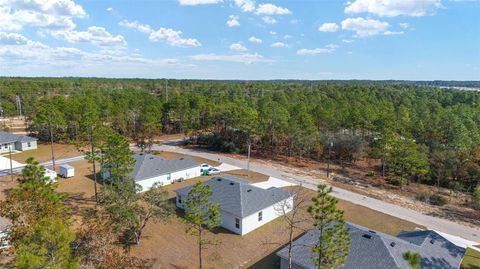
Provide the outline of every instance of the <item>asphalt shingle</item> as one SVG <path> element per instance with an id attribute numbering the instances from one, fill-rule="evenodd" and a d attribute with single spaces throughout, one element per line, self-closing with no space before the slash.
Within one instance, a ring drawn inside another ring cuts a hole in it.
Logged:
<path id="1" fill-rule="evenodd" d="M 184 157 L 173 159 L 168 159 L 156 156 L 151 154 L 140 153 L 133 156 L 135 160 L 135 165 L 133 171 L 129 174 L 136 182 L 155 177 L 188 169 L 195 167 L 199 167 L 199 164 L 190 157 Z"/>
<path id="2" fill-rule="evenodd" d="M 263 189 L 252 185 L 247 181 L 228 175 L 226 176 L 216 177 L 204 182 L 207 185 L 212 189 L 212 195 L 209 200 L 220 205 L 221 210 L 242 218 L 248 216 L 268 207 L 280 202 L 292 196 L 292 194 L 282 189 L 277 188 Z M 192 185 L 176 190 L 177 193 L 187 198 L 189 191 L 194 187 Z"/>

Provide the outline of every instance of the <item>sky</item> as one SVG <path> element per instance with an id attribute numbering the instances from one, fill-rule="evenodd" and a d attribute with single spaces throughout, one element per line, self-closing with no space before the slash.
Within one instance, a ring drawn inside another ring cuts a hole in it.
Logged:
<path id="1" fill-rule="evenodd" d="M 283 0 L 129 0 L 0 0 L 0 76 L 56 76 L 204 79 L 245 79 L 258 80 L 281 79 L 306 79 L 313 80 L 338 79 L 462 80 L 480 80 L 480 0 Z"/>

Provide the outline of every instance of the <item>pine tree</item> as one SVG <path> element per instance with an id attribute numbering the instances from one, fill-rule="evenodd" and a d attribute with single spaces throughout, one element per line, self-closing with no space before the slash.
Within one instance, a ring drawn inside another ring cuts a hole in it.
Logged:
<path id="1" fill-rule="evenodd" d="M 213 229 L 217 227 L 221 224 L 221 217 L 219 211 L 219 205 L 211 202 L 209 198 L 212 194 L 211 188 L 207 185 L 200 182 L 197 182 L 191 190 L 189 191 L 188 196 L 185 202 L 185 217 L 187 222 L 190 226 L 187 231 L 188 233 L 197 237 L 199 260 L 199 268 L 202 269 L 203 264 L 202 261 L 202 249 L 207 245 L 212 244 L 216 244 L 216 242 L 205 237 L 205 232 Z"/>
<path id="2" fill-rule="evenodd" d="M 308 209 L 308 211 L 314 219 L 315 227 L 319 232 L 318 243 L 313 246 L 311 250 L 313 254 L 312 258 L 317 269 L 336 268 L 334 269 L 342 268 L 346 260 L 350 247 L 350 236 L 344 220 L 343 211 L 337 209 L 338 200 L 330 195 L 332 188 L 322 184 L 318 185 L 317 195 L 312 200 L 313 204 Z"/>

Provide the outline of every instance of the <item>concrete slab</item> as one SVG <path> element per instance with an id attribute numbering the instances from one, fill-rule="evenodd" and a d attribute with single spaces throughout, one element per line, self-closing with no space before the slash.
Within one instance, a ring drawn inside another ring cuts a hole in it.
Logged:
<path id="1" fill-rule="evenodd" d="M 252 184 L 253 185 L 260 188 L 265 189 L 267 189 L 271 187 L 281 188 L 282 187 L 292 186 L 297 185 L 290 182 L 285 181 L 274 177 L 268 177 L 270 178 L 266 181 Z"/>
<path id="2" fill-rule="evenodd" d="M 10 169 L 10 159 L 2 156 L 0 156 L 0 170 Z M 22 167 L 26 165 L 21 163 L 20 163 L 14 160 L 12 160 L 12 167 L 15 168 Z"/>
<path id="3" fill-rule="evenodd" d="M 242 168 L 232 165 L 226 163 L 222 163 L 222 164 L 216 167 L 214 167 L 223 172 L 234 170 L 237 170 L 242 169 Z"/>

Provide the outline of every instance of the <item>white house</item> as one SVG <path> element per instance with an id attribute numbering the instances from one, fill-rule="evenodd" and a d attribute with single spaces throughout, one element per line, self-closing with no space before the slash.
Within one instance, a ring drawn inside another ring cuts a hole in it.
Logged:
<path id="1" fill-rule="evenodd" d="M 288 212 L 293 208 L 293 194 L 282 189 L 273 187 L 268 189 L 263 189 L 252 185 L 247 181 L 231 176 L 224 176 L 213 178 L 204 182 L 207 185 L 212 189 L 212 195 L 209 199 L 220 206 L 221 226 L 226 229 L 238 234 L 244 235 L 267 223 Z M 183 188 L 176 190 L 176 206 L 185 210 L 185 201 L 188 197 L 189 192 L 193 186 L 188 186 Z"/>
<path id="2" fill-rule="evenodd" d="M 140 153 L 134 155 L 135 163 L 133 171 L 128 175 L 134 179 L 135 183 L 140 185 L 143 191 L 150 189 L 155 183 L 159 183 L 163 185 L 167 185 L 176 181 L 180 181 L 200 176 L 200 164 L 195 161 L 190 157 L 184 157 L 173 159 L 169 159 L 150 154 Z M 107 167 L 103 174 L 103 178 L 108 178 L 109 174 Z"/>
<path id="3" fill-rule="evenodd" d="M 37 148 L 37 139 L 32 137 L 21 135 L 17 135 L 2 131 L 0 131 L 0 153 L 5 153 L 10 151 L 10 149 L 13 151 L 22 151 L 26 150 L 35 149 Z"/>

